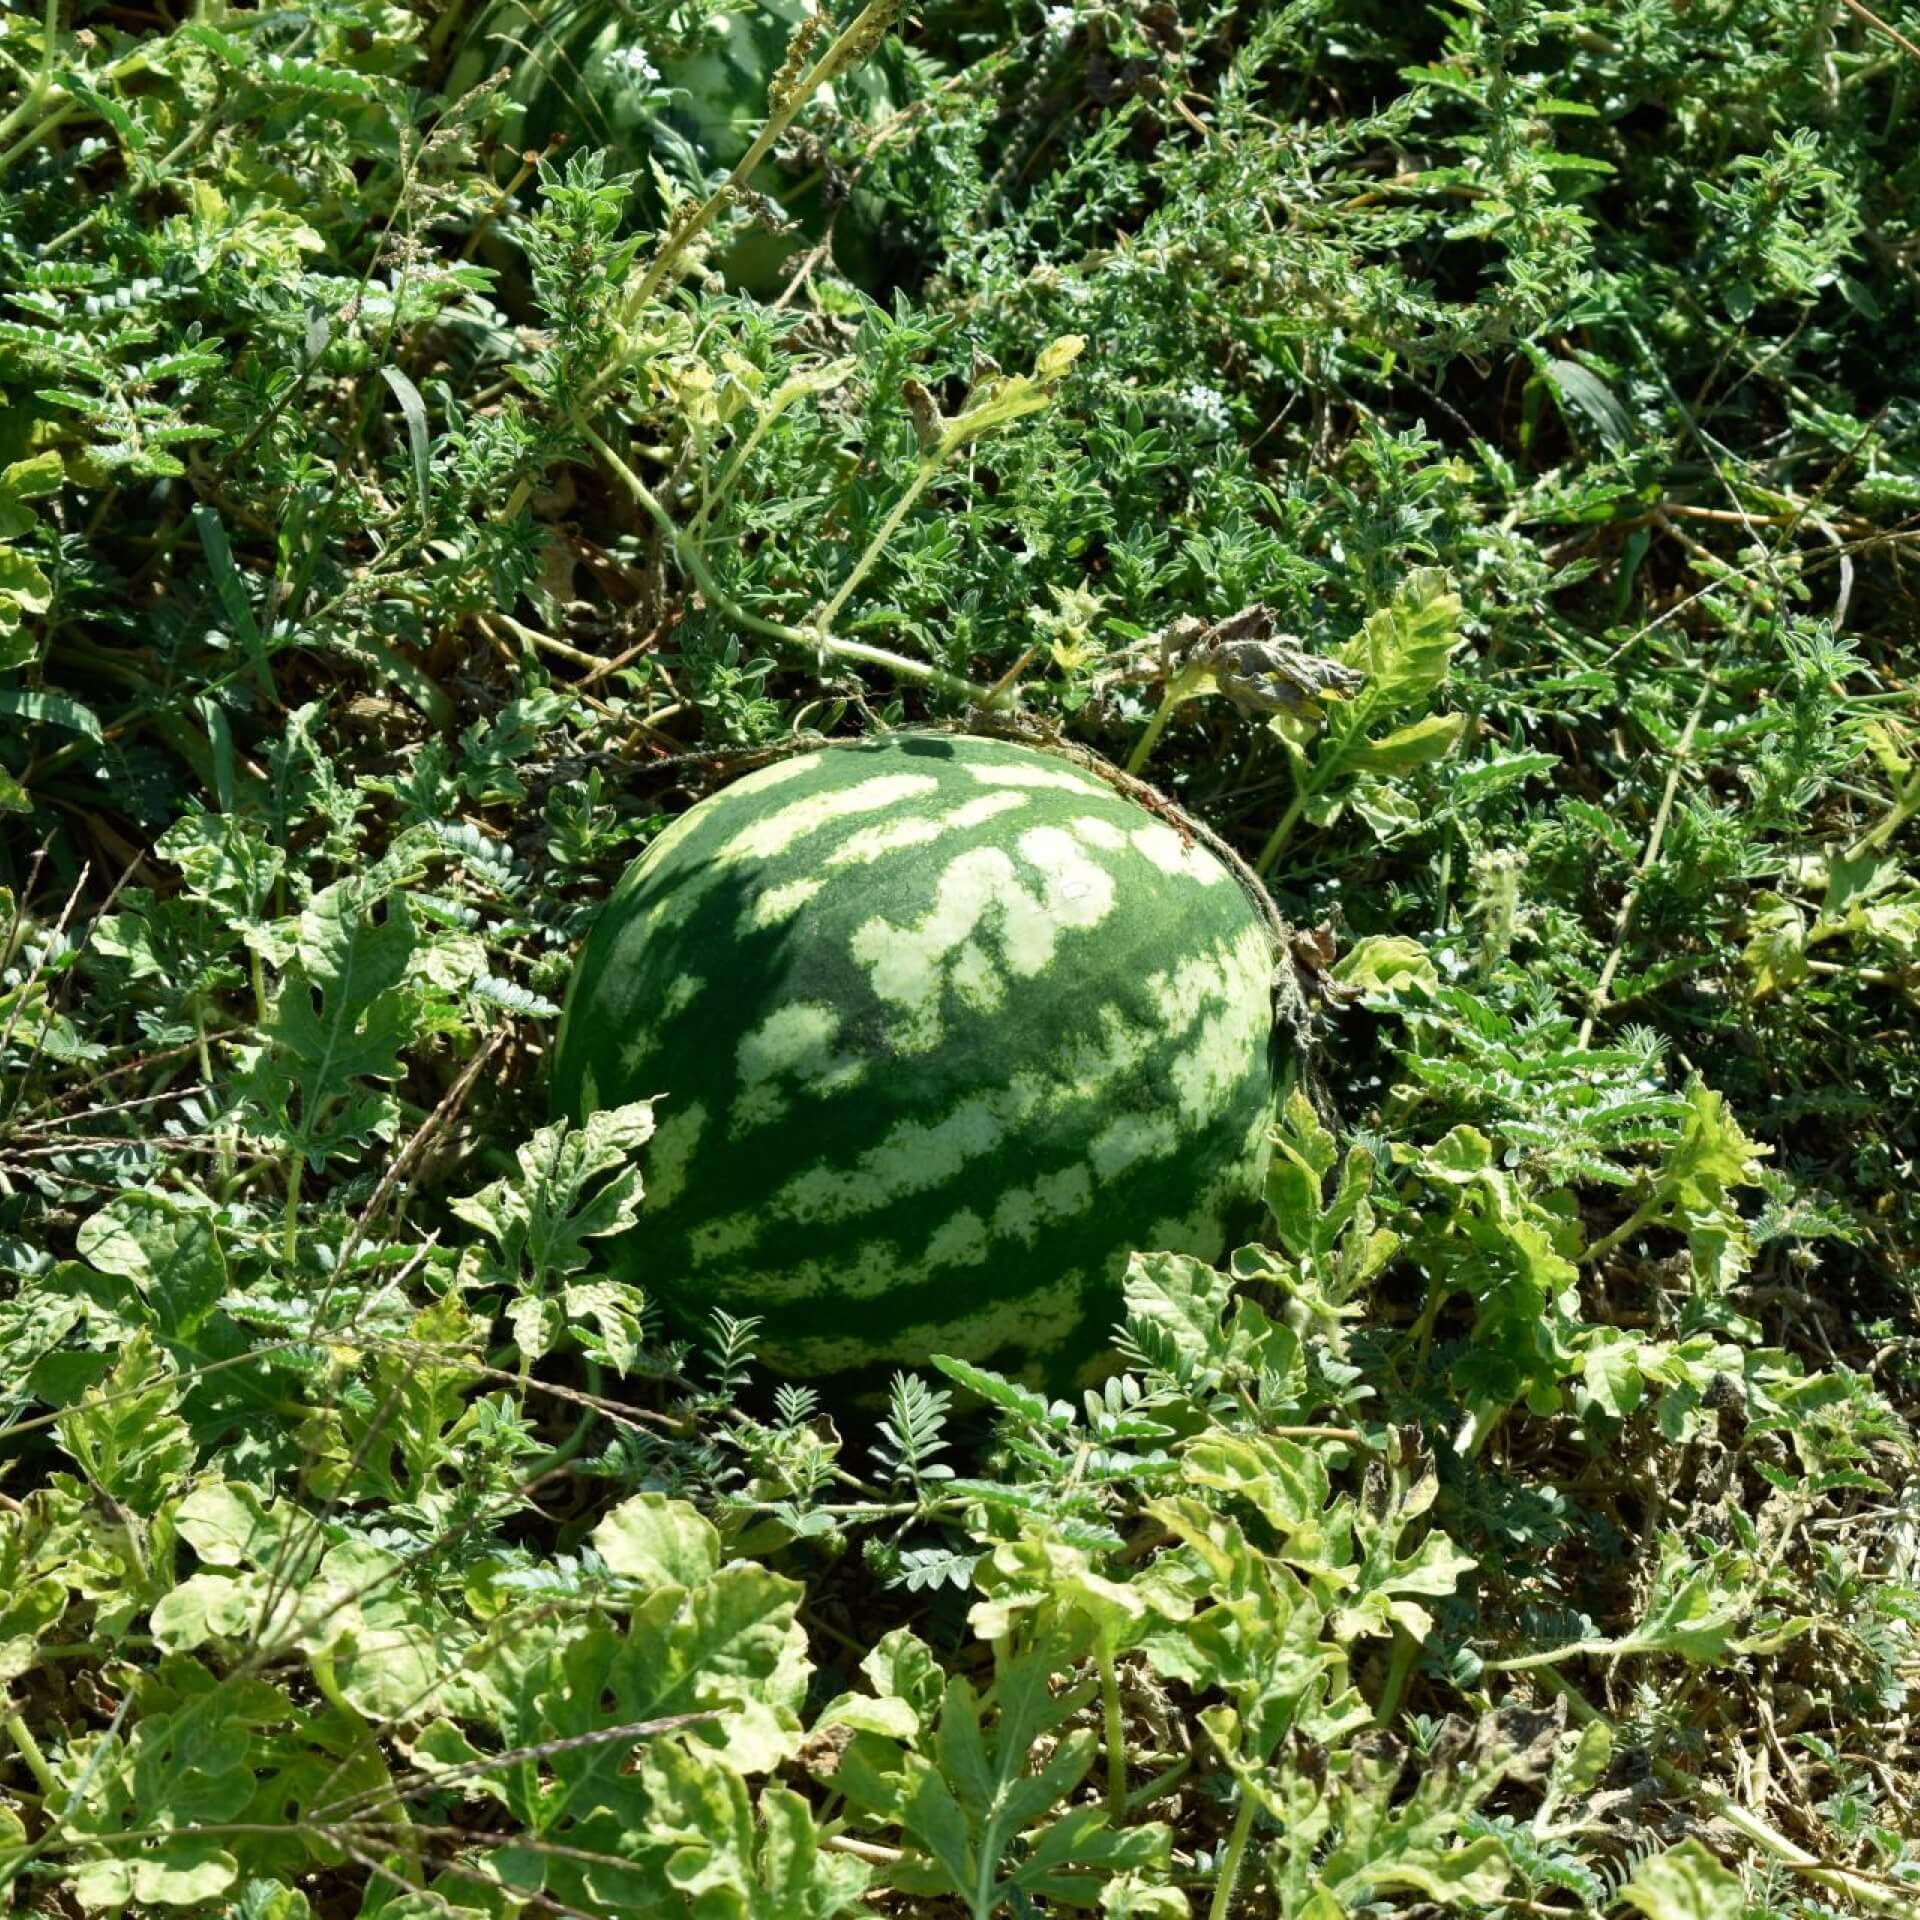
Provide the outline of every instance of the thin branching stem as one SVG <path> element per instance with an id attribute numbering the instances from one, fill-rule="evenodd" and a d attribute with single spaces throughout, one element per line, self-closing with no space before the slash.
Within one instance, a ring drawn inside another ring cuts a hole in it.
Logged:
<path id="1" fill-rule="evenodd" d="M 654 524 L 677 562 L 708 602 L 743 629 L 773 640 L 815 659 L 832 658 L 878 668 L 972 706 L 988 705 L 988 690 L 943 669 L 870 644 L 834 636 L 822 627 L 798 627 L 749 612 L 719 584 L 698 541 L 688 536 L 637 474 L 591 426 L 575 415 L 575 426 Z"/>

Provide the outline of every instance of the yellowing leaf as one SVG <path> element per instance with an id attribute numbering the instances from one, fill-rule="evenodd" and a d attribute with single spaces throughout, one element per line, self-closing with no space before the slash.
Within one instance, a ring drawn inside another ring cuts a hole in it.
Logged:
<path id="1" fill-rule="evenodd" d="M 1443 572 L 1425 567 L 1411 572 L 1389 606 L 1369 616 L 1361 631 L 1341 652 L 1342 663 L 1364 675 L 1365 683 L 1350 713 L 1403 706 L 1436 690 L 1445 681 L 1451 656 L 1462 640 L 1457 627 L 1462 610 L 1458 597 L 1449 590 Z"/>
<path id="2" fill-rule="evenodd" d="M 1420 942 L 1403 936 L 1371 935 L 1358 940 L 1335 964 L 1331 977 L 1341 985 L 1368 995 L 1387 995 L 1405 986 L 1431 991 L 1438 987 L 1438 975 L 1430 955 Z"/>
<path id="3" fill-rule="evenodd" d="M 263 1504 L 256 1490 L 243 1483 L 204 1484 L 188 1494 L 175 1511 L 175 1528 L 206 1566 L 224 1568 L 271 1565 L 287 1533 L 283 1518 Z"/>
<path id="4" fill-rule="evenodd" d="M 238 1861 L 212 1839 L 183 1835 L 169 1838 L 152 1850 L 127 1857 L 87 1862 L 76 1868 L 68 1883 L 80 1905 L 92 1908 L 120 1907 L 130 1903 L 187 1907 L 218 1899 L 238 1878 Z"/>
<path id="5" fill-rule="evenodd" d="M 1063 377 L 1080 355 L 1087 344 L 1084 335 L 1067 335 L 1057 339 L 1041 352 L 1035 363 L 1035 378 L 1053 383 Z"/>
<path id="6" fill-rule="evenodd" d="M 1469 716 L 1461 712 L 1428 716 L 1357 747 L 1348 758 L 1352 769 L 1371 774 L 1403 772 L 1442 758 L 1458 742 L 1467 727 Z"/>
<path id="7" fill-rule="evenodd" d="M 1733 1116 L 1723 1096 L 1697 1081 L 1687 1090 L 1692 1109 L 1684 1126 L 1682 1137 L 1657 1175 L 1660 1192 L 1688 1204 L 1712 1207 L 1724 1206 L 1729 1189 L 1758 1184 L 1760 1177 L 1759 1158 L 1771 1153 L 1771 1148 L 1748 1138 Z"/>
<path id="8" fill-rule="evenodd" d="M 1746 1905 L 1743 1882 L 1698 1840 L 1690 1838 L 1675 1847 L 1641 1862 L 1619 1896 L 1650 1920 L 1742 1920 Z"/>
<path id="9" fill-rule="evenodd" d="M 1191 1483 L 1244 1498 L 1283 1539 L 1282 1555 L 1315 1563 L 1324 1547 L 1323 1518 L 1332 1487 L 1322 1454 L 1303 1444 L 1263 1435 L 1235 1435 L 1216 1429 L 1189 1443 L 1183 1453 L 1184 1475 Z"/>
<path id="10" fill-rule="evenodd" d="M 649 1587 L 696 1587 L 713 1578 L 720 1568 L 722 1557 L 720 1536 L 712 1524 L 687 1503 L 649 1492 L 633 1496 L 604 1517 L 590 1535 L 595 1549 L 613 1572 Z"/>
<path id="11" fill-rule="evenodd" d="M 961 411 L 941 427 L 935 446 L 935 457 L 945 459 L 974 440 L 1045 408 L 1052 400 L 1054 389 L 1086 344 L 1082 336 L 1066 336 L 1052 343 L 1038 358 L 1033 376 L 994 376 L 977 384 Z"/>
<path id="12" fill-rule="evenodd" d="M 0 495 L 17 500 L 44 497 L 58 492 L 64 483 L 65 475 L 63 459 L 59 451 L 49 450 L 38 455 L 11 463 L 0 472 Z"/>

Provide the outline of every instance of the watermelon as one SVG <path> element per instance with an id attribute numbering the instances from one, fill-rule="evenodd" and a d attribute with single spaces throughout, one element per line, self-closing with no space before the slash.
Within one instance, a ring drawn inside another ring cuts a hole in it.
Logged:
<path id="1" fill-rule="evenodd" d="M 682 1331 L 699 1332 L 711 1308 L 761 1319 L 755 1352 L 776 1373 L 843 1385 L 947 1353 L 1059 1390 L 1108 1372 L 1129 1254 L 1163 1248 L 1218 1259 L 1260 1195 L 1275 1088 L 1274 941 L 1268 916 L 1229 868 L 1187 834 L 1066 757 L 995 739 L 908 733 L 785 759 L 739 780 L 677 818 L 629 869 L 592 928 L 569 986 L 551 1085 L 557 1112 L 570 1116 L 658 1097 L 638 1224 L 608 1246 L 615 1273 L 645 1289 Z"/>

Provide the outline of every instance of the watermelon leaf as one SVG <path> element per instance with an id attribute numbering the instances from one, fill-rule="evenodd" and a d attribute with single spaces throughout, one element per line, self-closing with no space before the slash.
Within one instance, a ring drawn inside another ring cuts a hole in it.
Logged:
<path id="1" fill-rule="evenodd" d="M 1061 1647 L 1044 1644 L 1002 1664 L 984 1697 L 964 1676 L 952 1677 L 945 1688 L 930 1756 L 882 1735 L 857 1733 L 841 1756 L 831 1783 L 856 1806 L 898 1829 L 908 1846 L 904 1858 L 884 1869 L 888 1884 L 904 1893 L 957 1899 L 973 1920 L 983 1920 L 1033 1897 L 1082 1903 L 1098 1895 L 1102 1881 L 1132 1869 L 1165 1869 L 1172 1837 L 1158 1822 L 1114 1830 L 1105 1809 L 1079 1804 L 1057 1815 L 1091 1770 L 1099 1742 L 1086 1728 L 1067 1732 L 1048 1749 L 1044 1740 L 1073 1716 L 1089 1696 L 1083 1687 L 1054 1694 L 1049 1681 L 1063 1663 Z"/>
<path id="2" fill-rule="evenodd" d="M 1294 795 L 1259 856 L 1257 871 L 1271 871 L 1303 817 L 1322 827 L 1334 823 L 1366 779 L 1410 771 L 1444 757 L 1465 733 L 1465 715 L 1403 717 L 1424 707 L 1446 680 L 1452 655 L 1461 643 L 1461 603 L 1437 568 L 1419 568 L 1410 573 L 1389 605 L 1374 612 L 1337 656 L 1339 664 L 1362 678 L 1347 698 L 1313 711 L 1278 711 L 1267 724 L 1281 742 L 1293 767 Z M 1398 719 L 1401 724 L 1382 733 L 1381 724 Z"/>
<path id="3" fill-rule="evenodd" d="M 317 1171 L 378 1139 L 391 1139 L 398 1122 L 392 1095 L 367 1084 L 391 1082 L 402 1073 L 400 1053 L 418 1017 L 419 1002 L 399 989 L 416 941 L 405 896 L 390 897 L 383 876 L 346 879 L 320 891 L 299 917 L 292 958 L 264 1030 L 264 1043 L 243 1091 L 243 1107 L 256 1134 L 285 1148 L 293 1162 Z"/>
<path id="4" fill-rule="evenodd" d="M 549 1282 L 582 1272 L 592 1261 L 588 1240 L 623 1231 L 634 1223 L 644 1193 L 635 1155 L 654 1133 L 652 1106 L 643 1101 L 597 1111 L 577 1126 L 564 1119 L 541 1129 L 515 1152 L 518 1176 L 500 1178 L 474 1194 L 451 1201 L 451 1211 L 484 1234 L 492 1244 L 479 1258 L 472 1284 L 505 1284 L 540 1292 Z"/>

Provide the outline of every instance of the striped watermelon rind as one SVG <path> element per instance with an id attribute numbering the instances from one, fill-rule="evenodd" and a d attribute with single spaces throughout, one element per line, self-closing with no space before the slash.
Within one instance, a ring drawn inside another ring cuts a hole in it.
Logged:
<path id="1" fill-rule="evenodd" d="M 565 1115 L 661 1096 L 639 1224 L 608 1248 L 617 1275 L 644 1288 L 688 1332 L 714 1308 L 762 1319 L 756 1351 L 779 1374 L 844 1384 L 947 1353 L 1056 1389 L 1108 1372 L 1127 1256 L 1161 1248 L 1217 1259 L 1258 1207 L 1275 1089 L 1272 923 L 1234 874 L 1203 846 L 1072 761 L 1006 741 L 917 733 L 786 759 L 738 781 L 679 817 L 627 872 L 590 934 L 575 972 L 556 1049 L 552 1099 Z"/>

